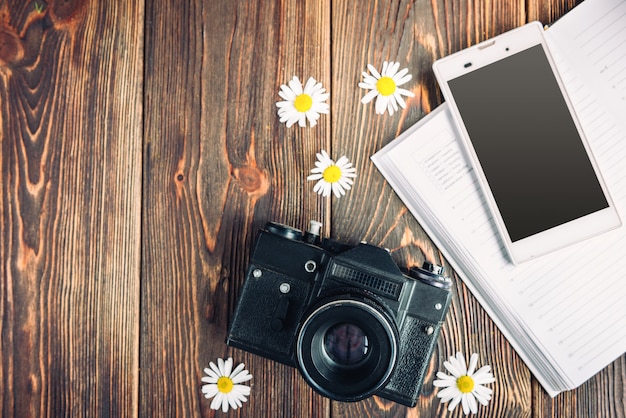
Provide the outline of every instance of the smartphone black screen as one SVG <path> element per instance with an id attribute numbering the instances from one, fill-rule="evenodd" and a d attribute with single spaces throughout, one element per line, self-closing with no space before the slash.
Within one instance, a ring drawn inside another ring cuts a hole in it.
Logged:
<path id="1" fill-rule="evenodd" d="M 449 85 L 506 227 L 513 242 L 608 207 L 608 203 L 541 45 L 537 45 L 449 81 Z"/>

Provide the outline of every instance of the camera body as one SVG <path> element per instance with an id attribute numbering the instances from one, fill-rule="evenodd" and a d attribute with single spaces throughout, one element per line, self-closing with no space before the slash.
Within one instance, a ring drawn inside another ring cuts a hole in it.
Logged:
<path id="1" fill-rule="evenodd" d="M 311 228 L 306 232 L 270 221 L 260 232 L 252 253 L 245 281 L 226 340 L 227 344 L 297 368 L 309 385 L 324 396 L 341 401 L 356 401 L 375 395 L 409 406 L 415 406 L 440 330 L 451 300 L 451 281 L 442 275 L 442 267 L 427 263 L 421 268 L 412 268 L 405 275 L 394 262 L 387 250 L 364 243 L 352 246 L 333 240 L 320 238 L 320 223 L 311 220 Z"/>

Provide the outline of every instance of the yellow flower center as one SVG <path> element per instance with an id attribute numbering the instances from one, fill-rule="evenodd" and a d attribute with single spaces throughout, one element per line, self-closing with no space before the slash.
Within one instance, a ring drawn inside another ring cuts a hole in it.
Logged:
<path id="1" fill-rule="evenodd" d="M 396 89 L 396 85 L 393 79 L 387 76 L 383 76 L 376 82 L 376 87 L 379 93 L 384 96 L 388 96 L 394 93 Z"/>
<path id="2" fill-rule="evenodd" d="M 465 375 L 460 377 L 456 380 L 456 382 L 457 386 L 461 393 L 471 393 L 474 388 L 474 384 L 475 386 L 474 380 L 469 376 Z"/>
<path id="3" fill-rule="evenodd" d="M 338 181 L 341 177 L 342 175 L 341 169 L 337 166 L 335 165 L 331 165 L 324 170 L 323 175 L 324 180 L 329 183 L 334 183 Z"/>
<path id="4" fill-rule="evenodd" d="M 303 112 L 303 113 L 307 111 L 312 107 L 313 101 L 310 95 L 304 93 L 299 95 L 298 95 L 294 101 L 294 105 L 295 109 L 299 112 Z"/>
<path id="5" fill-rule="evenodd" d="M 219 378 L 217 382 L 217 386 L 218 390 L 222 393 L 227 394 L 231 392 L 234 386 L 234 384 L 231 378 L 224 376 L 223 376 Z"/>

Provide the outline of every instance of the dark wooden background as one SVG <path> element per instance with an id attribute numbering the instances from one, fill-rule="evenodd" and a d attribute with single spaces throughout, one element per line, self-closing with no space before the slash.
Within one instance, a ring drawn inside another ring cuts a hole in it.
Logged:
<path id="1" fill-rule="evenodd" d="M 218 357 L 231 356 L 244 363 L 254 376 L 250 401 L 231 416 L 270 417 L 404 417 L 461 416 L 460 408 L 450 414 L 439 402 L 431 382 L 447 356 L 457 351 L 480 353 L 481 363 L 491 364 L 497 380 L 491 405 L 478 409 L 480 417 L 625 417 L 625 356 L 578 389 L 550 399 L 453 271 L 455 296 L 417 408 L 411 410 L 376 397 L 354 404 L 331 402 L 313 393 L 295 370 L 225 346 L 224 339 L 256 232 L 269 219 L 304 228 L 310 218 L 324 221 L 324 234 L 352 243 L 362 240 L 390 248 L 399 265 L 420 264 L 423 259 L 447 263 L 371 163 L 370 156 L 442 102 L 431 68 L 432 60 L 534 19 L 550 23 L 575 6 L 574 0 L 356 0 L 186 0 L 174 1 L 152 0 L 0 0 L 0 138 L 1 142 L 0 237 L 0 319 L 2 354 L 0 369 L 0 416 L 214 416 L 200 390 L 203 367 Z M 357 87 L 367 62 L 379 67 L 383 60 L 397 60 L 414 75 L 407 85 L 416 95 L 402 113 L 380 116 L 358 102 L 365 92 Z M 294 76 L 319 79 L 331 94 L 331 114 L 322 116 L 315 129 L 287 128 L 275 116 L 278 87 Z M 349 157 L 359 170 L 354 188 L 341 200 L 319 198 L 306 178 L 320 148 Z"/>

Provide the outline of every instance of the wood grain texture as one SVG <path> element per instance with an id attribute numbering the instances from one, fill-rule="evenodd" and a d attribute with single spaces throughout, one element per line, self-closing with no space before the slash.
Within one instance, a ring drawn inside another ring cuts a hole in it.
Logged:
<path id="1" fill-rule="evenodd" d="M 576 5 L 578 0 L 371 0 L 353 1 L 331 0 L 145 0 L 0 0 L 0 257 L 0 344 L 0 416 L 217 416 L 201 393 L 203 368 L 219 357 L 233 356 L 253 373 L 251 399 L 229 416 L 254 417 L 461 417 L 461 408 L 449 413 L 438 401 L 432 382 L 449 354 L 479 352 L 481 364 L 491 364 L 497 380 L 491 405 L 479 409 L 478 417 L 626 417 L 626 355 L 576 390 L 549 398 L 435 246 L 370 162 L 369 157 L 442 102 L 430 65 L 435 59 L 534 19 L 550 24 Z M 362 240 L 388 248 L 399 265 L 419 265 L 424 259 L 444 264 L 454 281 L 454 298 L 416 408 L 407 408 L 377 397 L 350 404 L 330 401 L 313 392 L 296 370 L 226 346 L 224 340 L 258 229 L 270 219 L 305 229 L 310 218 L 324 221 L 324 234 L 354 244 Z M 362 105 L 361 73 L 369 62 L 379 68 L 384 60 L 397 60 L 414 75 L 406 87 L 415 93 L 406 110 L 392 115 L 375 115 L 373 103 Z M 330 93 L 331 115 L 322 115 L 316 128 L 285 128 L 276 114 L 279 87 L 293 77 L 318 79 Z M 319 197 L 306 179 L 321 148 L 336 159 L 345 154 L 359 170 L 354 187 L 341 199 Z"/>
<path id="2" fill-rule="evenodd" d="M 143 33 L 143 5 L 139 2 L 38 2 L 18 0 L 0 2 L 0 123 L 2 187 L 0 193 L 0 251 L 1 255 L 0 312 L 2 359 L 0 370 L 0 416 L 9 417 L 76 415 L 89 416 L 136 415 L 138 402 L 138 328 L 140 265 L 141 172 Z"/>
<path id="3" fill-rule="evenodd" d="M 148 416 L 192 415 L 211 416 L 210 402 L 201 395 L 202 369 L 219 357 L 231 356 L 244 363 L 253 375 L 252 395 L 241 416 L 328 416 L 328 401 L 313 393 L 295 369 L 226 347 L 224 341 L 228 324 L 243 280 L 252 242 L 263 223 L 272 220 L 304 228 L 309 218 L 325 220 L 326 202 L 312 193 L 305 179 L 315 160 L 315 152 L 328 145 L 330 120 L 324 115 L 313 129 L 287 128 L 276 117 L 279 86 L 297 75 L 303 82 L 312 76 L 330 90 L 330 26 L 329 3 L 322 1 L 225 1 L 209 3 L 205 1 L 172 2 L 148 1 L 146 41 L 146 135 L 144 183 L 142 322 L 142 355 L 141 414 Z"/>
<path id="4" fill-rule="evenodd" d="M 529 0 L 527 3 L 527 18 L 528 22 L 537 20 L 546 25 L 551 24 L 564 15 L 578 4 L 582 2 L 582 0 L 562 0 L 549 2 L 538 0 Z"/>
<path id="5" fill-rule="evenodd" d="M 624 385 L 626 378 L 626 360 L 623 356 L 578 388 L 572 391 L 562 393 L 553 399 L 547 396 L 539 384 L 533 380 L 533 416 L 543 418 L 570 417 L 575 418 L 608 417 L 626 417 L 626 389 Z"/>

